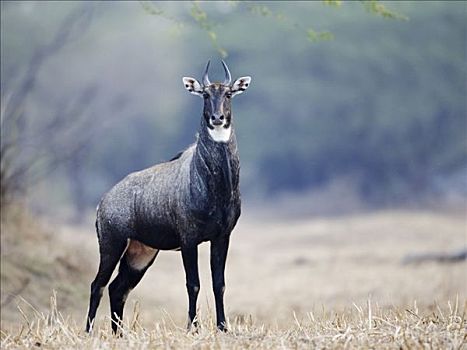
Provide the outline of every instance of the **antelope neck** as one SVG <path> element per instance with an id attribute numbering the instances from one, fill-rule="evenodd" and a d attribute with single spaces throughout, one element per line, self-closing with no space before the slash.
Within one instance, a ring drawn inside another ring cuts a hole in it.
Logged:
<path id="1" fill-rule="evenodd" d="M 197 147 L 195 156 L 198 170 L 202 172 L 206 171 L 218 179 L 214 182 L 220 181 L 223 184 L 216 184 L 230 193 L 239 181 L 233 177 L 239 176 L 237 169 L 239 164 L 235 134 L 231 124 L 226 130 L 229 134 L 229 139 L 225 142 L 216 142 L 210 133 L 214 131 L 209 129 L 208 129 L 204 120 L 203 119 L 198 137 Z"/>

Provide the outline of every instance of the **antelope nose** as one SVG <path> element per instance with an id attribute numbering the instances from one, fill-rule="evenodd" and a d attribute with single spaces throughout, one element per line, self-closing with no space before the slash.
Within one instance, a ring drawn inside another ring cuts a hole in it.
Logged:
<path id="1" fill-rule="evenodd" d="M 225 115 L 215 116 L 217 115 L 212 115 L 211 117 L 212 123 L 213 125 L 218 126 L 219 126 L 223 124 L 224 116 Z"/>

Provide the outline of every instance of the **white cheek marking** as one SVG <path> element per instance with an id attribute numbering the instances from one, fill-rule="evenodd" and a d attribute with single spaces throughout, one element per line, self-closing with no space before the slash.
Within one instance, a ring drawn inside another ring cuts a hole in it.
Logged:
<path id="1" fill-rule="evenodd" d="M 216 142 L 227 142 L 230 140 L 231 132 L 231 127 L 227 128 L 227 129 L 222 125 L 220 126 L 214 126 L 214 129 L 212 130 L 208 128 L 208 132 L 212 139 Z"/>

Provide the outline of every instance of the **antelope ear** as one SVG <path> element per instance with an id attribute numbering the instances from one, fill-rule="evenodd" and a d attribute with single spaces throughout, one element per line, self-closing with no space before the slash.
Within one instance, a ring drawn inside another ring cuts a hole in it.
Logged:
<path id="1" fill-rule="evenodd" d="M 243 93 L 249 86 L 251 81 L 251 77 L 249 76 L 244 76 L 246 77 L 241 77 L 236 80 L 233 84 L 231 88 L 232 97 L 233 96 Z"/>
<path id="2" fill-rule="evenodd" d="M 184 86 L 190 93 L 200 96 L 204 95 L 203 94 L 203 89 L 201 85 L 195 78 L 189 77 L 184 77 L 182 78 Z"/>

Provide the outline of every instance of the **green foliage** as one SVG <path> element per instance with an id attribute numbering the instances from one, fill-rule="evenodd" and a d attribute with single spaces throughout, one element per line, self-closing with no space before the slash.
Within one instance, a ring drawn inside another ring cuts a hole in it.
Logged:
<path id="1" fill-rule="evenodd" d="M 191 16 L 196 22 L 202 30 L 204 30 L 207 34 L 209 39 L 216 50 L 223 58 L 227 57 L 227 53 L 226 50 L 219 46 L 217 39 L 217 35 L 214 30 L 215 24 L 209 20 L 206 12 L 202 9 L 200 5 L 197 1 L 193 1 L 190 12 Z"/>
<path id="2" fill-rule="evenodd" d="M 340 0 L 323 0 L 324 4 L 331 6 L 338 7 L 340 7 L 342 3 L 342 1 Z"/>
<path id="3" fill-rule="evenodd" d="M 309 24 L 305 24 L 292 18 L 281 11 L 272 9 L 270 5 L 264 2 L 260 3 L 251 1 L 234 1 L 228 1 L 229 5 L 236 8 L 243 7 L 250 13 L 259 16 L 265 17 L 273 20 L 287 28 L 295 30 L 302 34 L 310 42 L 316 43 L 322 41 L 332 40 L 334 37 L 333 33 L 329 31 L 317 31 L 311 28 Z M 215 49 L 223 58 L 227 57 L 228 51 L 219 44 L 216 28 L 218 24 L 208 17 L 208 13 L 204 9 L 200 1 L 191 1 L 190 15 L 195 21 L 196 25 L 206 33 L 211 43 Z M 389 9 L 377 0 L 362 0 L 360 1 L 367 12 L 391 19 L 404 20 L 408 20 L 407 16 Z M 143 7 L 149 14 L 168 18 L 167 13 L 159 7 L 154 4 L 154 2 L 140 1 Z M 340 8 L 342 3 L 340 0 L 323 0 L 323 4 L 327 5 L 331 7 Z M 177 21 L 173 15 L 169 19 Z"/>
<path id="4" fill-rule="evenodd" d="M 155 16 L 157 16 L 164 19 L 169 21 L 176 25 L 180 29 L 184 27 L 184 23 L 178 19 L 174 16 L 169 14 L 154 2 L 149 1 L 145 0 L 139 0 L 139 2 L 144 10 L 149 14 Z"/>
<path id="5" fill-rule="evenodd" d="M 280 11 L 274 11 L 267 6 L 263 4 L 260 5 L 247 3 L 246 7 L 250 13 L 273 19 L 289 28 L 291 28 L 305 34 L 309 41 L 314 42 L 324 41 L 328 40 L 332 40 L 334 37 L 332 33 L 328 31 L 321 31 L 323 32 L 316 31 L 311 28 L 306 28 L 304 25 L 297 21 L 292 19 Z M 334 6 L 339 6 L 341 2 L 332 1 L 324 3 Z"/>
<path id="6" fill-rule="evenodd" d="M 408 20 L 408 17 L 406 15 L 390 10 L 378 0 L 360 0 L 363 5 L 368 12 L 379 15 L 385 18 L 403 20 Z"/>
<path id="7" fill-rule="evenodd" d="M 150 14 L 160 16 L 165 15 L 165 11 L 160 8 L 153 3 L 154 2 L 144 1 L 140 1 L 140 3 L 144 10 Z"/>
<path id="8" fill-rule="evenodd" d="M 330 40 L 334 39 L 334 35 L 330 32 L 329 31 L 321 32 L 317 32 L 312 29 L 308 29 L 307 32 L 308 39 L 313 42 L 317 42 L 326 40 Z"/>

